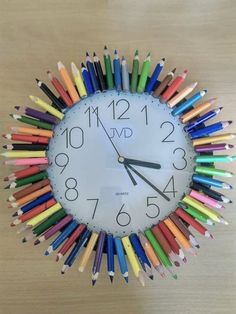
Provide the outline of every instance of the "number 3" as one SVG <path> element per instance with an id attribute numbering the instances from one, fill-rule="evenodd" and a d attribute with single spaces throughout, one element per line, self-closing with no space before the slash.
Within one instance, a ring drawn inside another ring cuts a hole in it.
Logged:
<path id="1" fill-rule="evenodd" d="M 186 154 L 185 150 L 182 148 L 176 148 L 173 152 L 173 154 L 177 153 L 178 151 L 182 152 L 179 154 L 181 157 L 182 162 L 181 165 L 178 166 L 177 167 L 175 163 L 176 162 L 172 163 L 173 167 L 177 170 L 182 170 L 186 168 L 187 166 L 187 162 L 186 157 L 185 159 Z"/>

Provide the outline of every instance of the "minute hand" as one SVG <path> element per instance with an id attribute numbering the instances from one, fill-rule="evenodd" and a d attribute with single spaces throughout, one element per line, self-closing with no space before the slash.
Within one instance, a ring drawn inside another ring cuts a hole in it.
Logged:
<path id="1" fill-rule="evenodd" d="M 150 168 L 156 169 L 160 169 L 161 167 L 161 165 L 157 163 L 149 162 L 133 159 L 127 158 L 123 158 L 123 161 L 121 161 L 125 164 L 127 164 L 139 166 Z M 120 159 L 123 157 L 118 158 Z"/>

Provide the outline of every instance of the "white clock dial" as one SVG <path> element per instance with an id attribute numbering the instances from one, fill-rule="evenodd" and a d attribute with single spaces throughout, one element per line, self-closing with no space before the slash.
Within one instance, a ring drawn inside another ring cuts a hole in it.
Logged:
<path id="1" fill-rule="evenodd" d="M 47 171 L 53 188 L 55 197 L 69 213 L 73 214 L 79 222 L 87 224 L 90 229 L 99 231 L 102 229 L 115 235 L 122 235 L 149 227 L 162 219 L 175 209 L 183 193 L 188 192 L 194 165 L 193 159 L 194 153 L 192 146 L 178 119 L 173 117 L 166 105 L 149 95 L 141 94 L 119 93 L 115 91 L 96 94 L 81 101 L 66 113 L 65 119 L 56 126 L 54 131 L 55 135 L 50 141 L 48 155 L 50 162 L 50 166 Z M 129 170 L 137 184 L 134 185 L 124 166 L 122 158 L 118 161 L 118 155 L 115 147 L 123 158 L 141 161 L 143 166 L 131 164 Z M 160 169 L 147 168 L 148 164 L 142 162 L 153 163 L 160 165 Z M 109 139 L 105 131 L 109 134 Z"/>

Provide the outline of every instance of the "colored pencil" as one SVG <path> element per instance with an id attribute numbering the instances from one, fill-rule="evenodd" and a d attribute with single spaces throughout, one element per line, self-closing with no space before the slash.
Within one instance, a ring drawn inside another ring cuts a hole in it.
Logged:
<path id="1" fill-rule="evenodd" d="M 205 214 L 199 211 L 195 208 L 189 205 L 187 205 L 181 202 L 179 202 L 179 206 L 186 212 L 194 218 L 203 223 L 210 225 L 214 225 L 215 223 Z"/>
<path id="2" fill-rule="evenodd" d="M 58 248 L 66 239 L 66 238 L 70 236 L 77 226 L 78 225 L 77 221 L 73 220 L 70 224 L 66 226 L 66 227 L 57 237 L 50 245 L 47 249 L 44 254 L 46 256 L 50 254 Z"/>
<path id="3" fill-rule="evenodd" d="M 51 115 L 37 110 L 29 107 L 19 106 L 17 106 L 13 107 L 17 110 L 20 115 L 24 114 L 28 116 L 32 117 L 41 121 L 48 122 L 46 123 L 53 124 L 57 124 L 58 122 L 57 118 L 56 117 Z"/>
<path id="4" fill-rule="evenodd" d="M 132 233 L 131 233 L 129 237 L 131 244 L 132 245 L 141 266 L 144 271 L 148 277 L 148 279 L 149 277 L 152 281 L 154 278 L 152 270 L 151 265 L 141 244 L 137 235 L 138 234 Z"/>
<path id="5" fill-rule="evenodd" d="M 5 166 L 6 165 L 23 166 L 40 165 L 48 164 L 48 158 L 23 158 L 21 159 L 10 160 L 4 161 Z"/>
<path id="6" fill-rule="evenodd" d="M 96 72 L 97 77 L 99 82 L 100 89 L 101 91 L 105 91 L 106 89 L 106 84 L 104 78 L 104 76 L 102 68 L 101 63 L 95 52 L 94 51 L 93 57 L 94 55 L 94 64 Z"/>
<path id="7" fill-rule="evenodd" d="M 43 151 L 47 150 L 47 145 L 39 144 L 20 144 L 12 143 L 14 144 L 3 145 L 3 148 L 9 150 L 17 150 L 34 151 Z"/>
<path id="8" fill-rule="evenodd" d="M 232 201 L 224 195 L 221 193 L 217 191 L 211 189 L 204 185 L 193 182 L 190 187 L 191 188 L 196 189 L 194 190 L 200 191 L 209 196 L 221 202 L 226 203 L 232 203 Z"/>
<path id="9" fill-rule="evenodd" d="M 104 61 L 106 77 L 107 87 L 109 89 L 113 89 L 114 87 L 113 75 L 112 70 L 111 60 L 109 52 L 106 45 L 105 47 L 104 45 Z"/>
<path id="10" fill-rule="evenodd" d="M 187 70 L 183 70 L 185 71 L 181 74 L 179 74 L 167 88 L 161 96 L 160 98 L 161 102 L 167 102 L 174 94 L 184 81 L 187 75 L 188 71 Z"/>
<path id="11" fill-rule="evenodd" d="M 77 89 L 81 98 L 86 97 L 87 95 L 86 89 L 81 75 L 79 70 L 73 61 L 71 64 L 71 69 Z"/>
<path id="12" fill-rule="evenodd" d="M 196 83 L 191 83 L 191 84 L 187 86 L 170 99 L 169 100 L 167 104 L 167 105 L 169 108 L 173 108 L 175 106 L 193 91 L 196 87 L 198 83 L 199 82 L 194 82 Z"/>
<path id="13" fill-rule="evenodd" d="M 122 87 L 123 91 L 129 91 L 130 89 L 129 75 L 127 62 L 123 56 L 122 58 L 121 65 L 122 81 Z"/>
<path id="14" fill-rule="evenodd" d="M 21 190 L 14 193 L 13 195 L 9 196 L 8 201 L 13 202 L 33 192 L 38 190 L 43 187 L 50 184 L 49 179 L 46 178 L 31 185 Z"/>
<path id="15" fill-rule="evenodd" d="M 174 252 L 173 252 L 169 243 L 162 231 L 160 227 L 161 226 L 156 225 L 152 227 L 151 230 L 157 240 L 161 246 L 163 250 L 165 253 L 169 258 L 177 267 L 181 265 L 179 263 L 178 261 Z"/>
<path id="16" fill-rule="evenodd" d="M 213 133 L 217 132 L 224 129 L 230 125 L 234 121 L 224 121 L 222 122 L 218 122 L 214 124 L 210 125 L 207 126 L 201 129 L 194 131 L 190 133 L 191 139 L 194 139 L 206 136 L 208 136 Z"/>
<path id="17" fill-rule="evenodd" d="M 53 125 L 45 122 L 43 122 L 39 120 L 33 119 L 26 116 L 22 116 L 18 114 L 10 114 L 11 117 L 16 120 L 29 125 L 36 126 L 36 127 L 48 130 L 53 130 Z"/>
<path id="18" fill-rule="evenodd" d="M 188 110 L 197 102 L 204 97 L 207 92 L 207 90 L 203 90 L 198 92 L 191 97 L 189 99 L 182 103 L 171 112 L 172 115 L 175 116 L 182 114 Z"/>
<path id="19" fill-rule="evenodd" d="M 57 98 L 57 96 L 51 91 L 47 85 L 40 80 L 36 78 L 36 81 L 38 86 L 52 102 L 57 108 L 58 109 L 62 111 L 65 109 L 66 105 L 64 102 Z"/>
<path id="20" fill-rule="evenodd" d="M 112 284 L 115 272 L 114 257 L 114 243 L 113 236 L 112 234 L 108 234 L 107 237 L 107 271 L 111 282 Z"/>
<path id="21" fill-rule="evenodd" d="M 46 137 L 50 138 L 53 137 L 53 131 L 48 130 L 44 130 L 35 128 L 21 127 L 11 127 L 11 130 L 14 132 L 23 133 L 32 135 L 36 135 L 42 137 Z"/>
<path id="22" fill-rule="evenodd" d="M 48 177 L 48 175 L 46 171 L 42 171 L 42 172 L 35 174 L 31 176 L 25 177 L 27 178 L 18 179 L 15 181 L 11 182 L 11 184 L 5 188 L 16 188 L 32 183 L 39 181 Z"/>
<path id="23" fill-rule="evenodd" d="M 186 258 L 184 253 L 182 249 L 171 232 L 168 228 L 163 221 L 162 221 L 158 223 L 158 226 L 161 230 L 163 234 L 167 240 L 173 252 L 185 263 L 187 262 L 187 258 Z"/>
<path id="24" fill-rule="evenodd" d="M 234 174 L 231 172 L 225 170 L 217 169 L 212 167 L 208 167 L 198 166 L 196 167 L 195 168 L 195 172 L 202 174 L 213 176 L 230 177 L 232 177 Z"/>
<path id="25" fill-rule="evenodd" d="M 23 243 L 28 241 L 42 234 L 43 233 L 58 222 L 64 217 L 67 215 L 64 209 L 60 209 L 60 210 L 52 215 L 44 221 L 30 231 L 27 236 L 25 236 L 22 240 Z"/>
<path id="26" fill-rule="evenodd" d="M 207 110 L 215 103 L 216 99 L 217 98 L 213 98 L 197 106 L 191 110 L 187 112 L 180 117 L 180 121 L 183 123 L 185 123 L 191 120 L 197 116 L 198 116 L 203 112 Z"/>
<path id="27" fill-rule="evenodd" d="M 55 235 L 58 231 L 63 230 L 63 228 L 67 225 L 73 220 L 73 216 L 71 215 L 65 215 L 60 221 L 55 224 L 38 238 L 39 239 L 35 240 L 34 245 L 37 245 L 41 243 Z"/>
<path id="28" fill-rule="evenodd" d="M 213 237 L 205 227 L 203 226 L 193 218 L 185 211 L 180 207 L 178 207 L 175 211 L 176 215 L 177 215 L 183 220 L 186 222 L 193 228 L 201 234 L 208 238 L 213 238 Z"/>
<path id="29" fill-rule="evenodd" d="M 224 107 L 220 107 L 209 111 L 195 120 L 187 124 L 184 128 L 184 129 L 186 132 L 190 132 L 199 125 L 206 122 L 215 117 L 220 113 L 223 108 Z"/>
<path id="30" fill-rule="evenodd" d="M 233 149 L 234 145 L 222 143 L 219 144 L 212 144 L 198 145 L 194 147 L 195 151 L 198 153 L 207 152 L 211 152 L 225 150 Z"/>
<path id="31" fill-rule="evenodd" d="M 175 68 L 167 74 L 158 86 L 154 89 L 153 96 L 154 97 L 159 97 L 164 90 L 165 90 L 172 79 L 173 79 L 175 71 L 176 71 L 176 68 Z"/>
<path id="32" fill-rule="evenodd" d="M 151 59 L 150 54 L 149 52 L 143 63 L 140 76 L 138 83 L 137 89 L 137 93 L 143 93 L 145 89 L 149 73 L 151 64 Z"/>
<path id="33" fill-rule="evenodd" d="M 19 134 L 11 134 L 7 133 L 9 134 L 3 134 L 2 136 L 7 139 L 10 140 L 26 142 L 28 142 L 36 144 L 46 144 L 46 146 L 49 142 L 49 138 L 47 137 L 34 136 Z"/>
<path id="34" fill-rule="evenodd" d="M 130 86 L 131 93 L 135 93 L 137 89 L 138 80 L 139 68 L 139 59 L 138 50 L 136 50 L 135 53 L 133 61 L 132 69 L 131 82 L 131 88 Z"/>
<path id="35" fill-rule="evenodd" d="M 98 80 L 96 75 L 94 65 L 91 58 L 90 57 L 87 51 L 86 54 L 86 64 L 88 71 L 90 75 L 91 80 L 94 91 L 96 92 L 100 91 Z"/>
<path id="36" fill-rule="evenodd" d="M 145 283 L 142 271 L 138 260 L 136 256 L 130 241 L 128 236 L 124 236 L 126 237 L 122 237 L 122 243 L 128 259 L 135 276 L 139 281 L 143 287 L 145 284 Z"/>
<path id="37" fill-rule="evenodd" d="M 92 232 L 91 236 L 83 254 L 80 261 L 79 262 L 78 270 L 81 272 L 83 272 L 84 271 L 93 250 L 96 244 L 98 237 L 98 233 L 94 232 Z"/>
<path id="38" fill-rule="evenodd" d="M 100 270 L 102 260 L 104 244 L 105 242 L 106 234 L 104 231 L 100 231 L 97 242 L 97 246 L 95 256 L 93 265 L 92 270 L 92 285 L 94 286 L 98 278 Z"/>
<path id="39" fill-rule="evenodd" d="M 79 254 L 89 239 L 91 232 L 91 231 L 87 229 L 82 235 L 76 243 L 74 247 L 68 256 L 62 268 L 61 273 L 64 274 L 68 269 L 68 268 L 72 266 Z"/>
<path id="40" fill-rule="evenodd" d="M 49 79 L 56 90 L 62 99 L 66 106 L 71 107 L 73 105 L 73 101 L 72 100 L 58 79 L 49 71 L 47 71 L 47 72 Z"/>
<path id="41" fill-rule="evenodd" d="M 46 111 L 50 113 L 56 117 L 61 120 L 64 118 L 64 114 L 58 110 L 54 108 L 50 105 L 41 99 L 35 96 L 30 95 L 29 98 L 37 105 Z"/>
<path id="42" fill-rule="evenodd" d="M 54 198 L 50 198 L 50 199 L 43 203 L 35 207 L 31 210 L 20 216 L 15 219 L 11 224 L 12 227 L 20 224 L 25 222 L 38 215 L 42 212 L 56 204 L 56 200 Z"/>
<path id="43" fill-rule="evenodd" d="M 7 151 L 3 153 L 0 154 L 0 155 L 5 157 L 8 158 L 30 158 L 35 157 L 37 158 L 46 157 L 46 151 L 22 151 L 16 150 L 18 151 Z"/>
<path id="44" fill-rule="evenodd" d="M 67 89 L 68 93 L 70 96 L 73 102 L 74 103 L 75 103 L 79 102 L 80 98 L 76 90 L 68 72 L 64 65 L 60 60 L 57 64 L 58 68 L 58 70 L 63 81 Z"/>
<path id="45" fill-rule="evenodd" d="M 114 53 L 113 66 L 114 72 L 114 76 L 115 86 L 117 91 L 121 91 L 122 87 L 121 74 L 121 67 L 120 60 L 117 50 L 115 50 Z M 122 74 L 123 76 L 123 71 Z"/>
<path id="46" fill-rule="evenodd" d="M 219 180 L 213 179 L 207 176 L 200 175 L 194 174 L 192 177 L 193 182 L 199 183 L 203 183 L 203 184 L 212 186 L 217 188 L 226 189 L 232 189 L 233 187 L 229 184 Z"/>
<path id="47" fill-rule="evenodd" d="M 17 179 L 22 179 L 29 176 L 36 174 L 45 169 L 45 167 L 43 166 L 33 166 L 31 167 L 25 168 L 21 170 L 17 171 L 16 171 L 12 173 L 6 177 L 5 176 L 4 181 L 15 181 Z"/>
<path id="48" fill-rule="evenodd" d="M 227 155 L 200 155 L 195 157 L 195 161 L 198 163 L 203 163 L 220 162 L 226 162 L 224 163 L 230 162 L 232 161 L 232 157 Z"/>
<path id="49" fill-rule="evenodd" d="M 235 138 L 235 134 L 230 133 L 226 133 L 224 134 L 213 136 L 207 137 L 196 139 L 192 141 L 194 147 L 195 146 L 205 144 L 213 143 L 227 140 L 231 140 L 231 139 Z"/>
<path id="50" fill-rule="evenodd" d="M 91 78 L 89 73 L 87 69 L 83 63 L 81 63 L 81 71 L 84 82 L 85 87 L 86 89 L 87 95 L 90 95 L 94 93 L 94 91 Z"/>
<path id="51" fill-rule="evenodd" d="M 150 243 L 144 234 L 143 234 L 140 230 L 138 234 L 140 242 L 147 256 L 151 262 L 153 266 L 158 272 L 161 276 L 161 277 L 165 277 L 164 269 L 163 268 L 160 262 L 160 261 L 155 253 L 155 252 L 152 247 Z"/>
<path id="52" fill-rule="evenodd" d="M 115 248 L 116 246 L 116 251 L 118 259 L 120 270 L 121 273 L 127 284 L 128 282 L 128 268 L 127 266 L 125 254 L 121 239 L 117 237 L 115 239 L 114 237 Z"/>
<path id="53" fill-rule="evenodd" d="M 195 190 L 191 190 L 190 194 L 189 195 L 199 201 L 203 203 L 208 206 L 218 209 L 224 209 L 225 207 L 221 204 L 212 198 L 201 193 Z"/>
<path id="54" fill-rule="evenodd" d="M 160 74 L 163 69 L 165 62 L 165 58 L 162 58 L 158 64 L 156 66 L 147 84 L 145 91 L 146 92 L 150 94 L 151 94 L 155 85 Z"/>
<path id="55" fill-rule="evenodd" d="M 78 239 L 85 230 L 86 228 L 87 227 L 83 224 L 81 224 L 77 226 L 68 238 L 61 247 L 57 254 L 56 259 L 56 261 L 59 261 L 69 250 L 72 246 Z"/>

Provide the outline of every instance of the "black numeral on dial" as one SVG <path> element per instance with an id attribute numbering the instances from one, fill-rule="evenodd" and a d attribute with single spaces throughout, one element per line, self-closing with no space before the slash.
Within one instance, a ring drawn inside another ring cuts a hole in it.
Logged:
<path id="1" fill-rule="evenodd" d="M 186 151 L 182 148 L 176 148 L 173 152 L 174 155 L 176 155 L 181 158 L 180 161 L 178 157 L 178 162 L 176 162 L 172 163 L 173 167 L 177 170 L 184 170 L 187 166 L 187 161 L 185 157 L 186 155 Z"/>
<path id="2" fill-rule="evenodd" d="M 147 197 L 146 204 L 146 205 L 152 213 L 152 214 L 146 212 L 146 216 L 149 218 L 156 218 L 158 217 L 160 213 L 160 209 L 158 205 L 154 202 L 157 198 L 158 197 Z"/>
<path id="3" fill-rule="evenodd" d="M 130 108 L 130 103 L 125 99 L 120 99 L 115 103 L 114 99 L 108 106 L 108 108 L 112 108 L 112 116 L 113 120 L 125 120 L 130 119 L 127 115 L 128 111 Z"/>
<path id="4" fill-rule="evenodd" d="M 163 122 L 160 126 L 160 128 L 166 128 L 169 132 L 167 136 L 162 140 L 163 143 L 167 143 L 174 142 L 174 139 L 170 138 L 170 137 L 173 133 L 175 129 L 175 128 L 172 122 L 168 121 Z"/>
<path id="5" fill-rule="evenodd" d="M 65 194 L 65 198 L 69 201 L 74 201 L 78 198 L 79 194 L 77 188 L 76 190 L 77 184 L 77 180 L 75 178 L 71 177 L 69 178 L 65 181 L 65 185 L 67 189 L 66 188 Z"/>
<path id="6" fill-rule="evenodd" d="M 124 227 L 130 224 L 131 220 L 131 217 L 129 213 L 124 210 L 123 209 L 125 205 L 126 204 L 123 204 L 118 213 L 116 217 L 116 221 L 119 226 Z"/>

